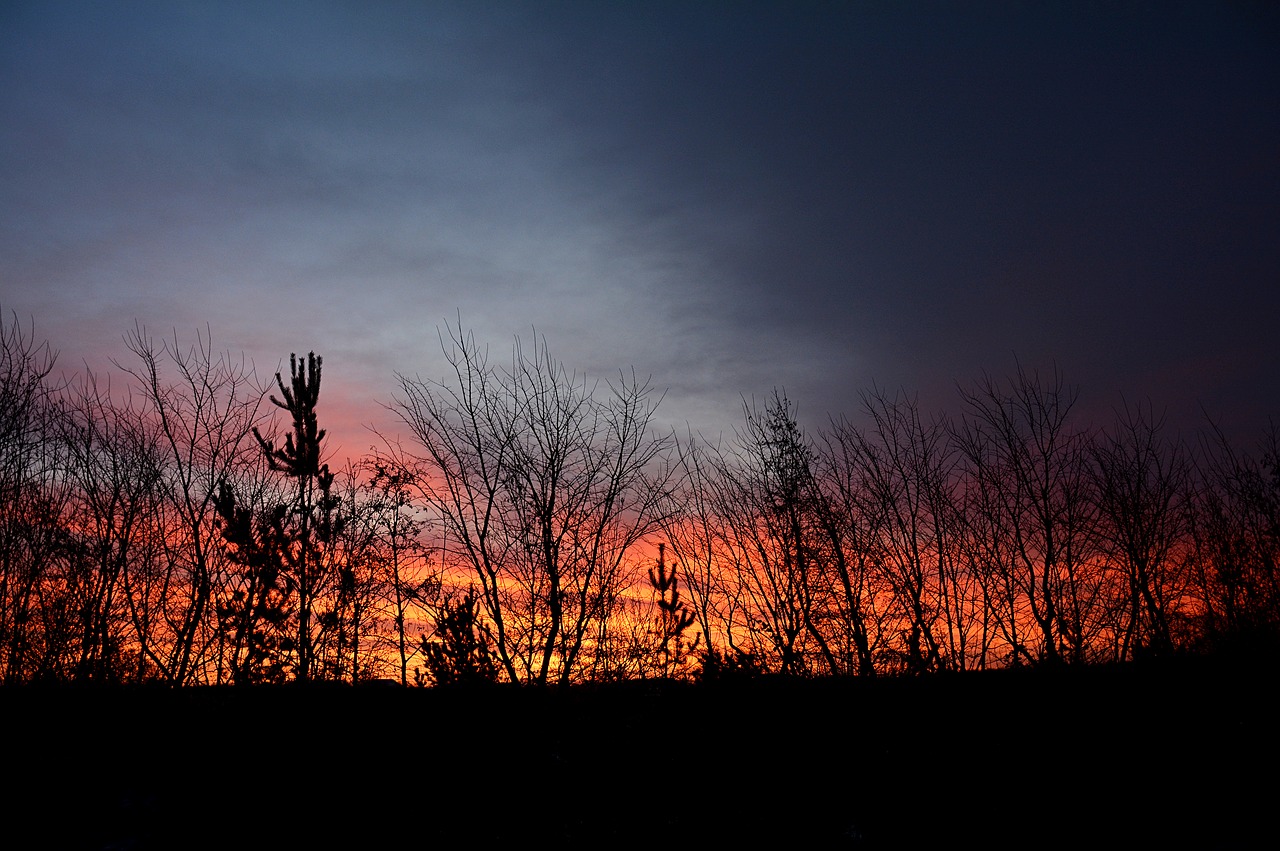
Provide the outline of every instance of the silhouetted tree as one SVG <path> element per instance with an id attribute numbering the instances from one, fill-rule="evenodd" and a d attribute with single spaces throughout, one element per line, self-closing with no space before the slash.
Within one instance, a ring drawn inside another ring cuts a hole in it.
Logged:
<path id="1" fill-rule="evenodd" d="M 254 508 L 240 504 L 232 484 L 222 482 L 215 505 L 220 517 L 219 530 L 227 546 L 228 557 L 241 571 L 241 583 L 217 609 L 221 631 L 229 637 L 232 680 L 239 684 L 285 681 L 295 649 L 296 634 L 290 628 L 295 602 L 296 586 L 288 572 L 286 551 L 290 544 L 290 534 L 286 530 L 288 505 L 278 502 L 270 508 Z"/>
<path id="2" fill-rule="evenodd" d="M 153 572 L 133 571 L 128 574 L 130 608 L 140 639 L 140 650 L 170 684 L 181 685 L 218 678 L 218 631 L 215 607 L 226 606 L 236 589 L 229 587 L 226 556 L 219 542 L 217 501 L 220 483 L 232 485 L 240 498 L 254 504 L 260 491 L 260 450 L 250 436 L 262 417 L 261 404 L 267 393 L 248 366 L 214 350 L 210 333 L 197 334 L 196 341 L 185 349 L 176 337 L 159 343 L 138 324 L 124 342 L 136 360 L 121 366 L 134 380 L 140 411 L 157 434 L 158 450 L 162 455 L 155 520 L 160 526 L 161 563 Z"/>
<path id="3" fill-rule="evenodd" d="M 665 543 L 659 545 L 659 554 L 656 563 L 648 569 L 649 583 L 654 595 L 654 604 L 657 610 L 654 619 L 654 632 L 658 645 L 660 675 L 665 678 L 674 676 L 682 670 L 688 657 L 696 652 L 702 635 L 696 634 L 692 640 L 683 637 L 687 629 L 694 625 L 696 618 L 685 602 L 680 599 L 679 582 L 675 564 L 668 569 L 665 560 Z"/>
<path id="4" fill-rule="evenodd" d="M 436 614 L 434 637 L 430 639 L 424 636 L 421 644 L 424 664 L 428 678 L 436 686 L 472 685 L 495 682 L 499 674 L 499 668 L 491 646 L 490 636 L 480 616 L 479 603 L 473 588 L 459 597 L 447 594 Z"/>
<path id="5" fill-rule="evenodd" d="M 1182 446 L 1164 442 L 1160 423 L 1149 409 L 1137 407 L 1118 412 L 1114 429 L 1094 443 L 1095 492 L 1099 508 L 1099 537 L 1110 562 L 1124 575 L 1123 618 L 1118 628 L 1117 656 L 1122 659 L 1148 655 L 1167 655 L 1175 649 L 1175 623 L 1185 618 L 1184 601 L 1187 585 L 1178 550 L 1186 541 L 1187 500 L 1191 468 Z"/>
<path id="6" fill-rule="evenodd" d="M 718 453 L 699 438 L 691 435 L 687 442 L 679 446 L 679 461 L 682 473 L 680 484 L 671 493 L 663 529 L 676 561 L 682 565 L 689 598 L 688 604 L 695 617 L 704 642 L 703 655 L 714 653 L 717 646 L 733 646 L 735 625 L 739 623 L 742 601 L 733 577 L 732 559 L 726 555 L 724 528 L 719 515 L 715 459 Z"/>
<path id="7" fill-rule="evenodd" d="M 965 512 L 976 554 L 992 585 L 987 600 L 997 604 L 994 614 L 1013 655 L 1011 661 L 1085 661 L 1105 602 L 1102 573 L 1096 561 L 1094 503 L 1089 494 L 1089 447 L 1087 434 L 1072 429 L 1069 416 L 1077 395 L 1057 374 L 1047 383 L 1019 368 L 1005 389 L 989 377 L 962 393 L 967 412 L 953 434 L 966 465 L 968 491 Z"/>
<path id="8" fill-rule="evenodd" d="M 387 580 L 382 599 L 389 609 L 392 632 L 391 639 L 398 662 L 398 675 L 402 685 L 409 685 L 409 663 L 412 652 L 408 639 L 410 618 L 422 612 L 424 604 L 440 592 L 440 578 L 431 567 L 422 537 L 424 524 L 412 501 L 413 472 L 408 465 L 394 459 L 375 455 L 363 462 L 373 494 L 369 505 L 378 534 L 379 557 L 383 562 Z"/>
<path id="9" fill-rule="evenodd" d="M 1280 432 L 1273 426 L 1265 435 L 1256 457 L 1231 446 L 1216 428 L 1203 449 L 1192 498 L 1191 527 L 1193 579 L 1200 606 L 1199 640 L 1208 648 L 1233 653 L 1258 653 L 1260 649 L 1280 647 L 1280 440 Z"/>
<path id="10" fill-rule="evenodd" d="M 824 445 L 834 463 L 828 475 L 850 483 L 836 488 L 845 511 L 860 516 L 868 540 L 863 544 L 874 549 L 877 578 L 883 579 L 894 605 L 886 618 L 894 624 L 892 650 L 908 674 L 946 668 L 964 669 L 972 659 L 981 660 L 984 647 L 981 597 L 975 594 L 960 553 L 959 518 L 953 506 L 954 450 L 949 442 L 945 420 L 924 421 L 913 398 L 889 399 L 880 389 L 863 394 L 863 407 L 870 425 L 861 430 L 845 419 L 836 421 Z"/>
<path id="11" fill-rule="evenodd" d="M 349 466 L 336 480 L 333 492 L 341 498 L 338 513 L 342 520 L 329 546 L 330 579 L 317 611 L 316 661 L 327 678 L 353 681 L 387 678 L 394 670 L 402 684 L 408 684 L 408 662 L 419 650 L 408 647 L 405 638 L 410 618 L 421 621 L 429 602 L 438 599 L 441 582 L 428 561 L 421 537 L 421 527 L 406 486 L 407 471 L 391 472 L 382 461 L 376 459 Z"/>
<path id="12" fill-rule="evenodd" d="M 830 673 L 842 669 L 830 639 L 830 621 L 845 621 L 834 598 L 832 544 L 820 490 L 815 486 L 815 455 L 796 420 L 794 407 L 783 394 L 776 392 L 762 410 L 745 406 L 745 422 L 731 451 L 715 458 L 716 505 L 725 552 L 735 567 L 753 653 L 767 652 L 783 674 L 810 673 L 810 652 Z"/>
<path id="13" fill-rule="evenodd" d="M 316 411 L 320 387 L 322 359 L 309 352 L 306 363 L 300 363 L 294 354 L 290 356 L 291 383 L 287 388 L 279 372 L 275 378 L 281 397 L 271 396 L 269 401 L 290 414 L 293 429 L 285 433 L 285 445 L 277 447 L 273 438 L 263 436 L 257 428 L 253 430 L 271 469 L 295 481 L 296 493 L 288 512 L 291 522 L 287 546 L 282 549 L 287 571 L 294 581 L 297 597 L 296 677 L 303 682 L 312 677 L 314 652 L 313 614 L 331 568 L 326 562 L 322 547 L 331 543 L 341 528 L 342 518 L 337 512 L 338 500 L 333 491 L 334 476 L 322 458 L 322 442 L 326 431 L 319 429 Z"/>
<path id="14" fill-rule="evenodd" d="M 52 349 L 15 321 L 0 327 L 0 679 L 7 684 L 53 681 L 267 682 L 407 676 L 418 653 L 442 674 L 544 684 L 682 674 L 695 642 L 702 642 L 703 679 L 766 671 L 866 675 L 1040 662 L 1127 659 L 1197 648 L 1266 653 L 1280 645 L 1280 438 L 1274 429 L 1254 451 L 1241 450 L 1215 430 L 1193 453 L 1167 437 L 1149 409 L 1125 409 L 1108 431 L 1085 431 L 1073 423 L 1074 389 L 1020 370 L 1005 383 L 985 378 L 963 392 L 965 416 L 954 423 L 922 417 L 913 398 L 863 394 L 866 425 L 836 418 L 827 431 L 806 434 L 784 394 L 751 408 L 726 449 L 693 436 L 680 448 L 679 482 L 666 460 L 671 438 L 650 433 L 657 398 L 636 376 L 596 386 L 550 359 L 541 341 L 500 369 L 460 331 L 445 343 L 454 376 L 438 383 L 400 378 L 404 399 L 394 407 L 414 434 L 413 455 L 396 449 L 330 473 L 317 420 L 321 360 L 292 357 L 270 400 L 290 418 L 280 434 L 266 427 L 253 371 L 214 353 L 206 333 L 190 348 L 150 339 L 139 324 L 127 338 L 126 393 L 92 372 L 56 381 Z M 660 529 L 666 540 L 648 571 L 635 544 Z M 406 638 L 422 632 L 434 606 L 437 631 L 425 644 Z"/>
<path id="15" fill-rule="evenodd" d="M 395 408 L 416 439 L 420 471 L 416 481 L 429 508 L 442 525 L 444 568 L 473 575 L 484 615 L 491 626 L 495 651 L 508 678 L 519 683 L 571 682 L 575 678 L 587 638 L 610 616 L 620 587 L 630 581 L 628 555 L 638 540 L 657 528 L 669 477 L 661 458 L 670 440 L 648 433 L 655 405 L 648 384 L 623 376 L 601 398 L 584 377 L 570 374 L 539 344 L 529 353 L 517 341 L 509 369 L 493 368 L 471 335 L 458 334 L 444 346 L 454 375 L 442 383 L 400 377 L 403 398 Z"/>
<path id="16" fill-rule="evenodd" d="M 691 607 L 708 641 L 707 664 L 750 657 L 754 666 L 771 662 L 789 673 L 824 669 L 839 673 L 872 673 L 872 647 L 866 619 L 870 594 L 867 583 L 868 536 L 849 500 L 849 478 L 841 482 L 839 474 L 853 469 L 832 455 L 815 452 L 796 421 L 793 406 L 777 392 L 762 411 L 745 406 L 745 424 L 728 450 L 693 439 L 680 449 L 684 478 L 674 497 L 675 508 L 665 530 L 681 563 L 692 600 Z"/>
<path id="17" fill-rule="evenodd" d="M 77 520 L 66 534 L 68 549 L 61 583 L 74 612 L 75 659 L 67 658 L 67 676 L 76 680 L 121 681 L 147 670 L 137 662 L 144 633 L 132 629 L 139 622 L 130 616 L 130 575 L 150 571 L 159 554 L 159 535 L 149 533 L 159 501 L 160 456 L 157 432 L 129 405 L 113 404 L 109 386 L 101 386 L 95 374 L 87 372 L 65 397 L 66 416 L 62 420 L 75 496 L 71 508 Z M 132 659 L 124 659 L 125 647 L 130 647 Z"/>
<path id="18" fill-rule="evenodd" d="M 863 474 L 854 446 L 838 426 L 822 438 L 822 450 L 814 456 L 821 467 L 816 477 L 815 489 L 819 495 L 814 504 L 828 561 L 825 576 L 831 599 L 831 613 L 825 620 L 838 665 L 832 673 L 873 677 L 877 672 L 876 660 L 883 651 L 889 613 L 882 601 L 887 598 L 880 568 L 883 558 L 882 523 L 884 518 L 880 512 L 862 510 L 867 497 Z"/>
<path id="19" fill-rule="evenodd" d="M 66 551 L 66 522 L 74 494 L 66 445 L 60 438 L 65 413 L 58 397 L 64 386 L 51 378 L 58 354 L 45 342 L 37 342 L 33 327 L 24 328 L 15 316 L 0 326 L 0 666 L 0 675 L 6 684 L 24 683 L 50 675 L 48 637 L 61 630 L 50 593 L 56 592 L 56 576 Z"/>
<path id="20" fill-rule="evenodd" d="M 282 474 L 293 490 L 285 500 L 268 500 L 258 509 L 238 503 L 235 489 L 228 481 L 220 483 L 217 507 L 232 560 L 245 570 L 246 582 L 221 609 L 222 623 L 234 625 L 233 657 L 243 660 L 236 665 L 240 677 L 279 679 L 288 665 L 299 682 L 324 673 L 316 666 L 316 647 L 329 623 L 314 616 L 327 591 L 336 591 L 325 584 L 334 576 L 333 546 L 343 527 L 332 473 L 322 459 L 323 430 L 318 428 L 316 406 L 319 396 L 321 359 L 310 353 L 305 364 L 290 356 L 291 383 L 287 387 L 279 373 L 275 376 L 280 395 L 270 397 L 272 403 L 289 413 L 293 424 L 282 447 L 255 427 L 252 431 L 270 470 Z"/>

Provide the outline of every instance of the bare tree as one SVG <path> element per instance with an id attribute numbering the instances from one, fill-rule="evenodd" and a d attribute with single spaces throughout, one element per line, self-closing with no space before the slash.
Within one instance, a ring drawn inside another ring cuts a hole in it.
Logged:
<path id="1" fill-rule="evenodd" d="M 1009 644 L 1012 661 L 1085 661 L 1105 603 L 1104 576 L 1095 554 L 1093 502 L 1089 494 L 1087 434 L 1072 429 L 1069 416 L 1077 395 L 1057 373 L 1047 383 L 1019 368 L 1005 390 L 989 376 L 961 394 L 968 411 L 953 435 L 966 464 L 969 492 L 966 513 L 981 569 L 995 582 L 989 601 L 1004 603 L 996 609 L 996 620 Z"/>
<path id="2" fill-rule="evenodd" d="M 716 472 L 718 450 L 691 434 L 689 440 L 679 446 L 681 477 L 679 485 L 671 492 L 669 508 L 665 511 L 664 533 L 675 559 L 681 566 L 686 588 L 689 593 L 689 605 L 704 640 L 704 656 L 714 659 L 718 653 L 748 652 L 736 643 L 744 638 L 738 631 L 744 626 L 742 596 L 733 576 L 732 558 L 729 554 L 720 513 Z"/>
<path id="3" fill-rule="evenodd" d="M 1215 427 L 1204 443 L 1196 472 L 1189 517 L 1191 524 L 1191 564 L 1199 611 L 1198 639 L 1210 648 L 1252 653 L 1280 645 L 1280 431 L 1273 424 L 1260 443 L 1258 457 L 1233 447 Z"/>
<path id="4" fill-rule="evenodd" d="M 48 673 L 47 637 L 61 629 L 56 617 L 44 611 L 43 601 L 65 554 L 65 523 L 74 490 L 67 473 L 71 469 L 61 437 L 64 413 L 58 397 L 64 385 L 52 377 L 57 354 L 47 343 L 36 340 L 33 326 L 24 328 L 15 316 L 0 326 L 0 666 L 4 683 L 28 682 Z"/>
<path id="5" fill-rule="evenodd" d="M 146 656 L 140 649 L 148 635 L 129 614 L 137 610 L 129 605 L 130 575 L 151 572 L 160 555 L 160 534 L 155 534 L 161 469 L 158 433 L 128 403 L 112 400 L 109 383 L 101 384 L 95 374 L 87 371 L 66 396 L 62 439 L 67 445 L 74 491 L 74 523 L 67 533 L 69 551 L 63 580 L 65 591 L 73 596 L 79 647 L 67 675 L 78 680 L 118 680 L 147 674 Z M 135 658 L 125 662 L 126 649 Z"/>
<path id="6" fill-rule="evenodd" d="M 350 464 L 336 476 L 333 491 L 341 521 L 325 554 L 331 579 L 317 603 L 316 664 L 326 678 L 355 682 L 395 675 L 402 685 L 408 685 L 408 663 L 421 650 L 408 647 L 409 630 L 427 619 L 430 605 L 440 598 L 440 584 L 421 539 L 422 524 L 411 501 L 407 475 L 401 467 L 393 473 L 385 459 L 373 458 Z"/>
<path id="7" fill-rule="evenodd" d="M 205 332 L 188 348 L 151 339 L 139 325 L 128 337 L 127 387 L 116 389 L 93 373 L 55 381 L 53 351 L 15 320 L 0 328 L 0 677 L 5 682 L 160 679 L 172 684 L 395 676 L 404 685 L 418 653 L 445 667 L 475 663 L 483 675 L 539 684 L 667 675 L 684 669 L 687 629 L 702 637 L 704 675 L 768 668 L 794 674 L 916 672 L 1038 662 L 1127 659 L 1193 648 L 1280 646 L 1280 431 L 1272 429 L 1255 452 L 1240 451 L 1215 430 L 1197 454 L 1167 439 L 1149 408 L 1124 409 L 1106 432 L 1081 431 L 1073 422 L 1074 389 L 1020 369 L 1005 382 L 985 378 L 962 392 L 965 415 L 954 423 L 923 418 L 914 399 L 873 390 L 862 397 L 866 425 L 840 419 L 810 438 L 783 393 L 752 407 L 726 449 L 692 435 L 685 446 L 652 430 L 659 397 L 633 374 L 603 385 L 564 369 L 539 340 L 500 367 L 461 329 L 441 340 L 453 374 L 440 382 L 400 377 L 401 398 L 393 406 L 414 439 L 336 474 L 324 462 L 316 417 L 321 360 L 291 361 L 291 381 L 277 374 L 275 404 L 292 418 L 282 433 L 262 429 L 265 392 L 246 366 L 214 351 Z M 423 643 L 409 638 L 433 617 L 441 633 Z M 667 452 L 679 448 L 678 481 Z"/>
<path id="8" fill-rule="evenodd" d="M 810 655 L 831 673 L 842 668 L 822 626 L 832 613 L 831 584 L 827 581 L 828 545 L 823 511 L 815 503 L 821 494 L 814 484 L 814 453 L 797 422 L 794 407 L 782 393 L 776 392 L 761 411 L 745 405 L 745 421 L 732 451 L 718 458 L 716 466 L 716 496 L 726 554 L 736 571 L 736 580 L 746 604 L 747 624 L 757 650 L 766 650 L 784 674 L 810 673 Z"/>
<path id="9" fill-rule="evenodd" d="M 242 495 L 258 489 L 251 481 L 262 460 L 250 435 L 262 419 L 261 404 L 266 392 L 248 365 L 214 349 L 209 333 L 197 334 L 195 342 L 184 348 L 175 335 L 171 341 L 157 342 L 140 324 L 124 340 L 135 361 L 118 365 L 134 378 L 142 412 L 155 427 L 164 457 L 161 468 L 159 517 L 166 524 L 160 540 L 164 550 L 164 568 L 159 574 L 130 576 L 135 586 L 130 596 L 140 631 L 147 636 L 141 649 L 171 684 L 180 685 L 217 676 L 217 656 L 207 654 L 216 634 L 213 606 L 225 594 L 226 564 L 214 526 L 219 482 L 233 484 Z"/>
<path id="10" fill-rule="evenodd" d="M 863 676 L 874 676 L 877 672 L 877 659 L 884 651 L 891 613 L 886 601 L 892 598 L 884 581 L 883 512 L 868 509 L 869 496 L 855 432 L 846 423 L 837 421 L 829 432 L 821 436 L 821 447 L 817 455 L 821 467 L 817 477 L 819 516 L 831 556 L 830 569 L 837 604 L 842 673 Z"/>
<path id="11" fill-rule="evenodd" d="M 377 553 L 373 557 L 379 560 L 386 580 L 380 600 L 389 614 L 382 619 L 391 626 L 389 640 L 398 661 L 398 676 L 402 685 L 409 685 L 409 661 L 419 651 L 411 650 L 409 638 L 412 620 L 426 617 L 426 604 L 440 596 L 441 582 L 424 540 L 426 523 L 413 500 L 414 476 L 411 464 L 404 463 L 401 451 L 386 456 L 376 454 L 362 461 L 371 494 L 367 506 L 376 534 Z"/>
<path id="12" fill-rule="evenodd" d="M 800 428 L 793 405 L 778 391 L 761 410 L 744 404 L 744 424 L 727 450 L 692 438 L 682 450 L 684 477 L 666 531 L 690 592 L 690 607 L 708 640 L 705 654 L 708 672 L 739 663 L 753 669 L 763 665 L 785 672 L 874 673 L 874 638 L 867 619 L 876 620 L 869 584 L 870 541 L 852 498 L 852 466 L 838 451 L 838 444 L 824 438 L 814 447 Z"/>
<path id="13" fill-rule="evenodd" d="M 1122 620 L 1117 629 L 1117 655 L 1123 659 L 1141 655 L 1167 655 L 1175 646 L 1174 623 L 1184 617 L 1186 582 L 1182 575 L 1179 548 L 1186 542 L 1186 506 L 1191 470 L 1189 460 L 1181 445 L 1164 441 L 1161 422 L 1148 407 L 1127 407 L 1118 413 L 1112 433 L 1100 437 L 1093 448 L 1096 497 L 1098 501 L 1100 540 L 1109 562 L 1120 570 L 1126 579 L 1125 593 L 1117 596 L 1123 601 Z"/>
<path id="14" fill-rule="evenodd" d="M 512 682 L 572 682 L 592 627 L 610 616 L 619 588 L 634 581 L 629 556 L 637 542 L 657 528 L 670 475 L 662 460 L 670 439 L 652 435 L 650 427 L 656 403 L 649 384 L 623 374 L 604 391 L 553 360 L 542 343 L 527 352 L 517 340 L 509 368 L 493 368 L 472 336 L 456 332 L 442 345 L 454 373 L 444 382 L 400 377 L 402 397 L 394 407 L 417 441 L 418 481 L 424 499 L 442 525 L 445 567 L 473 577 L 504 673 Z"/>
<path id="15" fill-rule="evenodd" d="M 863 405 L 870 427 L 860 430 L 847 420 L 836 421 L 827 442 L 830 451 L 852 467 L 856 485 L 845 489 L 848 511 L 860 513 L 877 539 L 878 571 L 891 590 L 897 622 L 894 648 L 907 672 L 967 668 L 972 662 L 981 663 L 983 648 L 983 605 L 974 580 L 965 568 L 960 548 L 959 517 L 953 504 L 955 456 L 944 420 L 924 421 L 914 399 L 903 396 L 893 400 L 877 389 L 863 394 Z"/>

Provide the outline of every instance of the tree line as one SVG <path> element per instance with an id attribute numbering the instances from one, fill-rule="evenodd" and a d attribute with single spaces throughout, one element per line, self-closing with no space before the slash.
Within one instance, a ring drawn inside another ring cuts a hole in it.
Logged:
<path id="1" fill-rule="evenodd" d="M 131 330 L 112 382 L 89 371 L 62 377 L 52 347 L 15 318 L 0 327 L 0 683 L 159 682 L 176 685 L 388 680 L 421 686 L 497 681 L 543 685 L 669 677 L 711 679 L 774 672 L 802 676 L 872 676 L 1034 665 L 1081 665 L 1179 654 L 1273 650 L 1280 635 L 1280 438 L 1273 426 L 1251 450 L 1234 446 L 1210 426 L 1190 439 L 1170 434 L 1150 407 L 1128 407 L 1105 428 L 1083 427 L 1072 417 L 1077 393 L 1062 377 L 1022 371 L 964 386 L 955 416 L 926 415 L 913 397 L 874 389 L 861 394 L 859 415 L 806 432 L 784 392 L 747 405 L 732 437 L 716 441 L 657 428 L 658 392 L 634 373 L 599 382 L 565 368 L 538 339 L 499 361 L 460 327 L 441 337 L 449 372 L 438 380 L 399 375 L 397 397 L 387 405 L 408 435 L 331 471 L 318 416 L 323 360 L 312 352 L 267 382 L 200 333 L 192 344 Z"/>

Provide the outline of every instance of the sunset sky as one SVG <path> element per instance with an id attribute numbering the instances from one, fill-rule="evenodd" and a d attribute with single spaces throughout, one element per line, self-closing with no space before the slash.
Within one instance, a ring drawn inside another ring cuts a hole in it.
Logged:
<path id="1" fill-rule="evenodd" d="M 310 349 L 326 358 L 320 414 L 342 452 L 359 453 L 374 441 L 365 423 L 391 430 L 395 372 L 436 379 L 445 372 L 436 329 L 459 320 L 501 357 L 516 336 L 545 335 L 553 355 L 595 378 L 634 368 L 664 391 L 663 421 L 715 434 L 737 423 L 743 398 L 785 389 L 811 428 L 858 407 L 857 392 L 873 384 L 918 392 L 927 408 L 957 410 L 955 384 L 1015 368 L 1059 369 L 1082 390 L 1082 414 L 1101 422 L 1121 399 L 1149 399 L 1182 429 L 1200 425 L 1201 405 L 1237 434 L 1255 435 L 1280 411 L 1280 15 L 1273 4 L 1241 3 L 259 3 L 7 2 L 0 6 L 0 304 L 60 350 L 63 369 L 107 369 L 136 320 L 160 337 L 210 327 L 215 346 L 248 356 L 265 375 Z"/>

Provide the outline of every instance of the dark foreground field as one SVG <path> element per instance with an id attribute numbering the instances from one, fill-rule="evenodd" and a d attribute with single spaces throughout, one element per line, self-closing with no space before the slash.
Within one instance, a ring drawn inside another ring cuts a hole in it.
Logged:
<path id="1" fill-rule="evenodd" d="M 302 847 L 399 848 L 500 847 L 849 848 L 1243 848 L 1276 847 L 1278 717 L 1269 695 L 1276 669 L 1200 662 L 1174 665 L 1090 669 L 1052 674 L 1014 671 L 877 682 L 763 680 L 707 687 L 639 683 L 547 693 L 501 689 L 462 693 L 381 687 L 253 690 L 0 690 L 6 748 L 2 846 L 101 849 Z"/>

